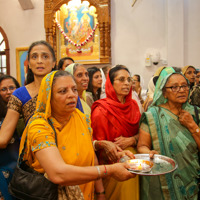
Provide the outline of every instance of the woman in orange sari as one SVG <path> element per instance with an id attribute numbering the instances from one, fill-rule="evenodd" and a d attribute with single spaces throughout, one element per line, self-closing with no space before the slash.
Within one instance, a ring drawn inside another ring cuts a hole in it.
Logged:
<path id="1" fill-rule="evenodd" d="M 117 162 L 119 159 L 119 152 L 126 149 L 136 153 L 135 148 L 137 144 L 140 115 L 139 108 L 135 100 L 132 99 L 132 92 L 131 87 L 132 83 L 132 79 L 128 70 L 124 65 L 118 65 L 110 69 L 106 82 L 106 92 L 107 98 L 95 101 L 92 107 L 91 122 L 92 120 L 93 135 L 95 146 L 100 164 L 104 164 Z M 122 183 L 115 180 L 111 178 L 107 178 L 103 179 L 104 186 L 106 194 L 106 199 L 113 200 L 133 200 L 139 199 L 139 184 L 138 177 L 134 178 L 136 179 L 129 180 Z"/>
<path id="2" fill-rule="evenodd" d="M 27 165 L 34 169 L 36 171 L 47 174 L 50 181 L 59 185 L 59 199 L 65 199 L 61 197 L 65 194 L 65 186 L 70 186 L 77 185 L 81 190 L 83 194 L 75 200 L 82 200 L 84 195 L 84 200 L 93 200 L 94 196 L 94 181 L 100 183 L 95 185 L 95 191 L 98 195 L 98 199 L 104 199 L 104 189 L 101 183 L 101 177 L 112 176 L 117 179 L 124 180 L 135 176 L 131 174 L 125 169 L 128 168 L 127 164 L 117 164 L 108 166 L 98 166 L 94 167 L 95 161 L 95 154 L 91 140 L 92 138 L 92 130 L 90 127 L 90 119 L 84 114 L 76 108 L 76 106 L 78 95 L 76 84 L 72 76 L 68 72 L 62 71 L 54 71 L 46 76 L 42 81 L 37 100 L 36 108 L 36 112 L 30 120 L 23 134 L 20 146 L 20 153 L 25 146 L 25 151 L 23 160 L 27 160 Z M 48 118 L 51 121 L 55 129 L 56 137 L 52 128 L 48 122 Z"/>

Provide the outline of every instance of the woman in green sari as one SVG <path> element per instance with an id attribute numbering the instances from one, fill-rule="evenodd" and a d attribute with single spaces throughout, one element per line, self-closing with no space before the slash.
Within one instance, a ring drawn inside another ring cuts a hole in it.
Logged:
<path id="1" fill-rule="evenodd" d="M 189 93 L 189 84 L 185 77 L 179 73 L 175 73 L 174 68 L 168 67 L 163 70 L 157 82 L 154 94 L 153 102 L 150 108 L 142 115 L 139 133 L 139 139 L 137 149 L 139 153 L 149 153 L 151 158 L 155 154 L 159 154 L 167 156 L 174 159 L 178 164 L 178 168 L 172 173 L 159 176 L 143 176 L 141 184 L 141 200 L 147 199 L 150 200 L 155 198 L 161 200 L 177 200 L 188 199 L 197 200 L 198 196 L 198 180 L 200 168 L 198 154 L 200 147 L 200 132 L 199 125 L 197 122 L 200 114 L 195 115 L 195 108 L 187 102 Z"/>

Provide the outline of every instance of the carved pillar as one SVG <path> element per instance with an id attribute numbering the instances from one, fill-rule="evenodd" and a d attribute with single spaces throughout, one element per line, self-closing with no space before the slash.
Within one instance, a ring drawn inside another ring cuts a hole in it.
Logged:
<path id="1" fill-rule="evenodd" d="M 48 28 L 46 32 L 46 37 L 47 43 L 48 41 L 53 48 L 53 28 Z"/>
<path id="2" fill-rule="evenodd" d="M 57 51 L 56 38 L 56 25 L 57 24 L 53 23 L 52 34 L 52 39 L 53 45 L 52 45 L 55 51 L 55 54 L 57 58 Z"/>
<path id="3" fill-rule="evenodd" d="M 106 1 L 101 2 L 101 7 L 100 20 L 102 25 L 101 30 L 101 40 L 103 40 L 102 42 L 101 49 L 103 49 L 101 53 L 101 61 L 104 63 L 110 63 L 111 59 L 110 60 L 111 55 L 111 51 L 110 34 L 110 1 Z"/>
<path id="4" fill-rule="evenodd" d="M 103 58 L 104 56 L 104 29 L 103 22 L 101 22 L 99 23 L 100 37 L 100 58 Z"/>
<path id="5" fill-rule="evenodd" d="M 110 36 L 110 26 L 109 22 L 106 22 L 105 25 L 105 32 L 104 30 L 105 36 L 105 57 L 109 57 L 110 55 L 110 39 L 109 34 Z"/>

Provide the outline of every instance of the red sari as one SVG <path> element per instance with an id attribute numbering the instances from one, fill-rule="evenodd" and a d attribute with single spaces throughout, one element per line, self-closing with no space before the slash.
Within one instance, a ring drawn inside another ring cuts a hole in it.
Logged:
<path id="1" fill-rule="evenodd" d="M 126 97 L 126 101 L 123 105 L 118 99 L 117 96 L 108 76 L 106 82 L 106 92 L 107 98 L 101 99 L 93 103 L 92 108 L 91 118 L 93 131 L 93 138 L 96 140 L 106 140 L 114 142 L 114 139 L 120 136 L 127 137 L 131 137 L 138 133 L 139 125 L 139 121 L 141 116 L 138 105 L 137 105 L 136 101 L 132 99 L 132 89 Z M 103 180 L 104 188 L 106 192 L 106 199 L 113 200 L 125 200 L 123 199 L 130 200 L 139 200 L 139 180 L 138 175 L 136 178 L 128 180 L 123 182 L 119 182 L 111 178 L 104 178 Z M 97 152 L 98 159 L 100 164 L 105 164 L 110 163 L 105 155 L 101 150 Z M 126 148 L 134 153 L 136 153 L 133 147 Z"/>
<path id="2" fill-rule="evenodd" d="M 132 89 L 126 97 L 126 100 L 124 104 L 123 104 L 118 100 L 117 96 L 108 76 L 106 82 L 106 92 L 107 98 L 101 99 L 97 101 L 94 102 L 92 106 L 91 118 L 93 131 L 93 136 L 94 140 L 106 140 L 114 142 L 114 139 L 120 136 L 126 137 L 130 137 L 133 136 L 138 133 L 139 125 L 139 121 L 141 116 L 138 105 L 137 105 L 136 101 L 132 99 Z"/>

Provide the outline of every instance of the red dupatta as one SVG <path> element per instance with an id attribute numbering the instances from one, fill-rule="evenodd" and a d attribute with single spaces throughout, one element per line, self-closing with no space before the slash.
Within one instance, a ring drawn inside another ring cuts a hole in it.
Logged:
<path id="1" fill-rule="evenodd" d="M 102 124 L 100 126 L 104 126 L 104 130 L 108 130 L 106 134 L 109 134 L 109 140 L 113 140 L 121 135 L 125 137 L 130 137 L 138 133 L 139 126 L 139 122 L 141 115 L 136 101 L 132 99 L 132 89 L 126 97 L 125 102 L 123 105 L 118 99 L 116 93 L 110 81 L 109 74 L 107 77 L 105 88 L 107 97 L 94 102 L 92 106 L 92 114 L 91 112 L 92 120 L 92 125 L 96 123 L 95 121 L 102 118 L 102 116 L 108 120 L 120 135 L 116 135 L 116 133 L 111 133 L 113 132 L 109 131 L 108 123 Z M 95 140 L 98 133 L 98 135 L 97 139 L 101 134 L 100 130 L 96 129 L 97 131 L 94 130 L 94 138 Z M 98 117 L 93 118 L 93 113 L 95 113 L 95 108 L 99 108 L 100 110 L 99 114 L 98 112 Z M 106 133 L 102 133 L 102 135 L 105 134 Z"/>

